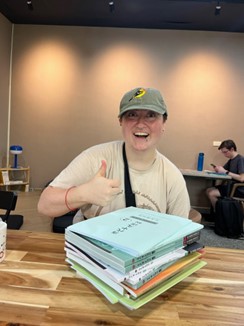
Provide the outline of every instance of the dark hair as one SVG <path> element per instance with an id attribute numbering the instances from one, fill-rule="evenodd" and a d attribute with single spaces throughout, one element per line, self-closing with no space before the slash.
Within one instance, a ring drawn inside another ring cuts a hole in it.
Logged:
<path id="1" fill-rule="evenodd" d="M 163 115 L 163 121 L 165 122 L 167 120 L 168 116 L 167 112 L 166 114 L 165 112 Z"/>
<path id="2" fill-rule="evenodd" d="M 226 140 L 222 141 L 222 142 L 218 148 L 219 150 L 223 148 L 225 148 L 229 150 L 231 150 L 233 147 L 234 151 L 237 151 L 237 149 L 236 145 L 233 140 Z"/>

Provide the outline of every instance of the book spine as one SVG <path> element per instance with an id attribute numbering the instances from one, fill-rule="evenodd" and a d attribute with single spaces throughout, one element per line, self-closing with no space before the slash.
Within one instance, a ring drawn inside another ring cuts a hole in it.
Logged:
<path id="1" fill-rule="evenodd" d="M 197 262 L 195 261 L 199 261 L 201 254 L 196 252 L 191 254 L 187 256 L 180 259 L 166 268 L 149 280 L 143 284 L 142 284 L 136 288 L 129 285 L 127 287 L 131 288 L 134 293 L 136 296 L 140 295 L 144 292 L 147 291 L 159 283 L 171 277 L 180 271 L 185 268 L 189 268 L 191 266 Z"/>
<path id="2" fill-rule="evenodd" d="M 200 233 L 199 231 L 192 234 L 181 239 L 176 240 L 164 246 L 162 250 L 156 251 L 157 250 L 148 253 L 142 256 L 132 259 L 131 262 L 128 262 L 129 268 L 134 267 L 131 269 L 134 269 L 143 265 L 146 263 L 172 251 L 182 248 L 187 245 L 191 244 L 199 240 L 200 238 Z"/>
<path id="3" fill-rule="evenodd" d="M 171 262 L 165 264 L 157 268 L 150 273 L 144 277 L 140 279 L 135 283 L 133 281 L 133 283 L 128 280 L 123 281 L 123 283 L 129 286 L 134 289 L 137 289 L 150 280 L 154 277 L 158 275 L 161 272 L 167 268 L 171 265 L 175 263 L 175 261 L 171 261 Z"/>
<path id="4" fill-rule="evenodd" d="M 161 255 L 160 257 L 153 260 L 148 263 L 147 263 L 142 266 L 131 271 L 126 274 L 128 277 L 126 278 L 137 277 L 138 275 L 142 275 L 149 270 L 151 270 L 157 268 L 162 265 L 171 261 L 182 257 L 188 254 L 188 251 L 184 249 L 178 249 L 176 250 L 164 255 Z"/>
<path id="5" fill-rule="evenodd" d="M 200 231 L 194 233 L 188 236 L 170 242 L 164 246 L 160 249 L 151 251 L 141 256 L 137 257 L 132 257 L 125 260 L 120 257 L 116 256 L 116 253 L 109 252 L 91 243 L 75 233 L 67 231 L 66 234 L 66 240 L 71 243 L 75 244 L 76 246 L 81 248 L 89 254 L 98 259 L 105 262 L 108 265 L 122 273 L 127 273 L 155 259 L 172 251 L 182 248 L 187 245 L 199 240 L 200 236 Z"/>
<path id="6" fill-rule="evenodd" d="M 123 273 L 125 272 L 123 267 L 122 265 L 123 261 L 119 258 L 118 257 L 114 257 L 112 254 L 105 251 L 100 248 L 93 246 L 83 239 L 75 234 L 71 235 L 67 232 L 66 233 L 65 238 L 67 242 L 86 252 L 95 259 L 102 261 L 108 265 Z"/>
<path id="7" fill-rule="evenodd" d="M 155 275 L 159 272 L 163 270 L 179 259 L 187 255 L 188 255 L 188 251 L 181 249 L 176 253 L 172 253 L 164 255 L 158 259 L 149 263 L 150 264 L 146 264 L 140 269 L 136 269 L 131 272 L 127 273 L 125 278 L 124 279 L 128 284 L 133 285 L 131 284 L 136 284 L 140 281 L 144 281 L 142 283 L 150 279 L 151 275 Z"/>
<path id="8" fill-rule="evenodd" d="M 184 236 L 183 242 L 184 246 L 189 245 L 199 240 L 200 238 L 200 231 L 196 231 L 198 232 L 195 232 L 185 237 Z"/>

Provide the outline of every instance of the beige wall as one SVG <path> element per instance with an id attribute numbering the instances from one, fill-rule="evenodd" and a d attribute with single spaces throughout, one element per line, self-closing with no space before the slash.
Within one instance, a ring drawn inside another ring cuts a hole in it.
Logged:
<path id="1" fill-rule="evenodd" d="M 0 14 L 0 167 L 5 165 L 6 163 L 7 148 L 8 144 L 7 142 L 8 136 L 8 123 L 9 101 L 9 78 L 10 62 L 11 40 L 11 35 L 12 25 L 5 17 Z"/>
<path id="2" fill-rule="evenodd" d="M 205 169 L 210 168 L 209 163 L 223 163 L 224 159 L 212 145 L 213 141 L 233 138 L 237 143 L 240 152 L 244 153 L 243 125 L 244 117 L 243 103 L 244 67 L 243 63 L 244 53 L 244 35 L 240 33 L 128 29 L 49 26 L 16 25 L 14 36 L 11 131 L 11 144 L 20 144 L 25 149 L 20 159 L 24 165 L 31 165 L 31 187 L 41 187 L 52 178 L 75 156 L 84 149 L 94 144 L 121 138 L 120 129 L 117 119 L 118 107 L 121 96 L 128 90 L 137 86 L 156 87 L 162 91 L 169 109 L 169 118 L 166 131 L 158 148 L 181 168 L 195 168 L 198 152 L 203 151 L 205 155 Z"/>

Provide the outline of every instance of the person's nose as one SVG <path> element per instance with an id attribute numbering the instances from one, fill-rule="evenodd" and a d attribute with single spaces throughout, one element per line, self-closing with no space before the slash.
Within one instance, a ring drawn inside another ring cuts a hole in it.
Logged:
<path id="1" fill-rule="evenodd" d="M 138 116 L 137 123 L 139 125 L 146 123 L 145 122 L 145 118 L 142 114 L 141 116 Z"/>

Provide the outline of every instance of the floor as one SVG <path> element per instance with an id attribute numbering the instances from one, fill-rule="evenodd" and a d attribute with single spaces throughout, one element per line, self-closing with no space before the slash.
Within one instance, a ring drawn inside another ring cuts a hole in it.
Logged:
<path id="1" fill-rule="evenodd" d="M 12 214 L 20 214 L 24 216 L 24 222 L 21 228 L 21 229 L 26 230 L 49 232 L 53 231 L 52 230 L 52 219 L 37 212 L 37 205 L 41 192 L 41 190 L 34 190 L 36 191 L 24 192 L 18 192 L 18 197 L 15 211 L 12 212 Z M 1 209 L 0 212 L 1 214 Z"/>

